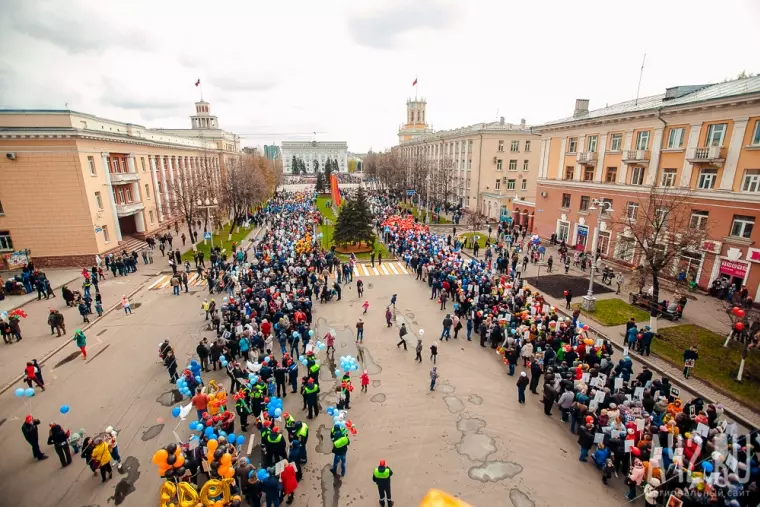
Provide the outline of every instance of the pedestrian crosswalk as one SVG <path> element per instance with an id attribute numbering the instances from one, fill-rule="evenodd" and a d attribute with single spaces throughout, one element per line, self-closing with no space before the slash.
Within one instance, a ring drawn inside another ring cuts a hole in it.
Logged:
<path id="1" fill-rule="evenodd" d="M 385 261 L 381 264 L 376 262 L 374 267 L 369 263 L 356 264 L 353 269 L 353 273 L 354 277 L 393 276 L 414 274 L 412 269 L 406 267 L 404 262 Z M 148 290 L 157 290 L 166 289 L 171 290 L 171 274 L 165 274 L 160 276 L 148 286 Z M 207 287 L 207 282 L 196 273 L 191 273 L 188 278 L 188 287 Z M 329 277 L 332 279 L 337 279 L 337 271 L 333 270 Z"/>

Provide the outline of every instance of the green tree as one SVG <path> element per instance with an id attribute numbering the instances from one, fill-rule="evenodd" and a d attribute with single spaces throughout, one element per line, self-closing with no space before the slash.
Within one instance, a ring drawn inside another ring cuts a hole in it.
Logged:
<path id="1" fill-rule="evenodd" d="M 332 160 L 328 159 L 325 166 L 325 172 L 326 178 L 329 183 L 330 180 L 330 176 L 333 171 L 333 167 Z"/>
<path id="2" fill-rule="evenodd" d="M 316 188 L 315 188 L 317 193 L 323 193 L 325 190 L 325 183 L 323 175 L 323 173 L 317 173 L 316 180 Z"/>
<path id="3" fill-rule="evenodd" d="M 352 199 L 347 199 L 341 208 L 335 225 L 334 234 L 332 240 L 335 245 L 342 245 L 355 244 L 362 242 L 371 247 L 374 247 L 375 236 L 372 225 L 372 216 L 364 189 L 360 187 L 357 192 L 356 196 Z"/>
<path id="4" fill-rule="evenodd" d="M 293 155 L 291 165 L 291 172 L 296 175 L 300 174 L 299 173 L 299 169 L 298 160 L 295 155 Z"/>

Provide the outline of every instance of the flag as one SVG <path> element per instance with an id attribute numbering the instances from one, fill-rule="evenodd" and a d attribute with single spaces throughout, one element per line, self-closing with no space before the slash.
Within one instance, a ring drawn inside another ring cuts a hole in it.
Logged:
<path id="1" fill-rule="evenodd" d="M 195 86 L 198 87 L 200 84 L 200 79 L 199 79 L 195 82 Z M 416 83 L 416 80 L 415 81 Z"/>
<path id="2" fill-rule="evenodd" d="M 412 86 L 418 85 L 417 84 L 418 81 L 416 77 L 415 80 L 413 82 Z"/>

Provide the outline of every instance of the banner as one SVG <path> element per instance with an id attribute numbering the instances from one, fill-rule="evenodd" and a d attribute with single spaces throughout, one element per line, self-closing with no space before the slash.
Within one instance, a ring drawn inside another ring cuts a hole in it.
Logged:
<path id="1" fill-rule="evenodd" d="M 331 193 L 333 201 L 338 208 L 341 204 L 341 198 L 338 186 L 338 180 L 336 174 L 330 174 L 330 181 Z"/>

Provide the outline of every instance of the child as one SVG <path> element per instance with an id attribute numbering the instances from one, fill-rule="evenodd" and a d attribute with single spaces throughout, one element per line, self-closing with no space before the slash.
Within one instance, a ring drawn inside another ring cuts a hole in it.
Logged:
<path id="1" fill-rule="evenodd" d="M 112 458 L 117 464 L 119 469 L 121 468 L 121 460 L 118 448 L 117 433 L 111 425 L 106 428 L 106 435 L 105 439 L 109 446 L 110 453 Z"/>
<path id="2" fill-rule="evenodd" d="M 74 453 L 78 454 L 82 448 L 83 443 L 85 439 L 85 435 L 86 433 L 84 429 L 81 429 L 76 432 L 71 434 L 69 438 L 69 445 L 71 446 Z"/>
<path id="3" fill-rule="evenodd" d="M 397 294 L 393 294 L 391 300 L 390 304 L 394 307 L 395 310 L 397 298 Z"/>
<path id="4" fill-rule="evenodd" d="M 326 349 L 326 353 L 329 354 L 330 350 L 331 348 L 334 355 L 335 349 L 334 344 L 335 336 L 330 332 L 328 332 L 325 336 L 326 345 L 327 345 Z"/>
<path id="5" fill-rule="evenodd" d="M 130 314 L 132 313 L 131 309 L 131 305 L 126 295 L 123 295 L 121 299 L 121 305 L 125 312 L 125 314 Z"/>
<path id="6" fill-rule="evenodd" d="M 430 346 L 431 354 L 430 359 L 432 360 L 434 364 L 436 364 L 437 356 L 438 346 L 437 342 L 435 342 Z"/>
<path id="7" fill-rule="evenodd" d="M 367 392 L 368 384 L 369 386 L 370 381 L 367 370 L 364 370 L 364 371 L 360 377 L 361 383 L 361 391 L 363 392 Z"/>
<path id="8" fill-rule="evenodd" d="M 368 301 L 365 300 L 365 301 L 362 306 L 364 310 L 363 313 L 364 314 L 366 314 L 369 307 L 369 305 Z"/>
<path id="9" fill-rule="evenodd" d="M 615 471 L 613 461 L 612 459 L 607 459 L 602 471 L 602 481 L 604 485 L 608 484 L 607 480 L 611 478 L 614 471 Z"/>
<path id="10" fill-rule="evenodd" d="M 102 317 L 103 315 L 103 306 L 101 302 L 100 301 L 96 301 L 95 306 L 96 311 L 98 315 L 98 317 Z"/>
<path id="11" fill-rule="evenodd" d="M 416 355 L 415 360 L 419 362 L 417 363 L 422 363 L 421 351 L 422 353 L 422 339 L 418 338 L 417 344 L 415 349 Z"/>
<path id="12" fill-rule="evenodd" d="M 430 380 L 431 378 L 430 387 L 430 391 L 434 391 L 436 382 L 438 377 L 437 371 L 437 367 L 433 367 L 430 372 Z"/>

